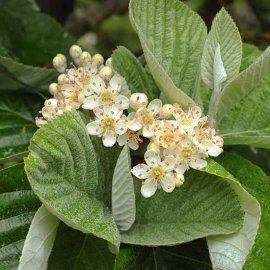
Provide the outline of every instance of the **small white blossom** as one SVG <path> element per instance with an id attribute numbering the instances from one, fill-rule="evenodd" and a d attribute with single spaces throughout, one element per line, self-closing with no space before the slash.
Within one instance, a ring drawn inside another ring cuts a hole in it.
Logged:
<path id="1" fill-rule="evenodd" d="M 157 188 L 162 188 L 166 192 L 172 192 L 175 187 L 175 182 L 174 178 L 173 171 L 175 164 L 175 160 L 171 157 L 167 157 L 162 161 L 159 153 L 152 150 L 150 150 L 145 153 L 144 157 L 145 157 L 146 164 L 139 164 L 132 168 L 131 172 L 139 179 L 146 179 L 142 184 L 141 191 L 142 195 L 147 198 L 155 194 Z"/>
<path id="2" fill-rule="evenodd" d="M 101 105 L 95 109 L 93 111 L 96 117 L 96 120 L 91 122 L 87 124 L 87 130 L 90 135 L 95 135 L 102 136 L 104 146 L 111 147 L 116 143 L 117 135 L 123 135 L 127 130 L 127 120 L 125 115 L 123 115 L 123 111 L 121 105 L 115 104 L 111 106 L 105 106 Z"/>
<path id="3" fill-rule="evenodd" d="M 130 98 L 130 107 L 135 110 L 137 111 L 138 109 L 146 107 L 148 103 L 148 99 L 146 95 L 143 93 L 133 93 Z"/>

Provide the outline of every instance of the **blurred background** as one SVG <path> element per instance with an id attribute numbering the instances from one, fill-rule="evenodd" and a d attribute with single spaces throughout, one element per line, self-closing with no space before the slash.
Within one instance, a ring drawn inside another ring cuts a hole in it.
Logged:
<path id="1" fill-rule="evenodd" d="M 122 45 L 128 48 L 137 55 L 141 55 L 141 48 L 138 39 L 129 22 L 128 15 L 128 6 L 129 0 L 35 0 L 40 7 L 41 11 L 50 15 L 60 22 L 68 32 L 78 39 L 78 43 L 85 48 L 92 52 L 98 51 L 106 56 L 110 55 L 112 50 L 118 45 Z M 211 26 L 212 19 L 221 7 L 225 6 L 234 19 L 241 33 L 244 42 L 255 44 L 262 49 L 266 48 L 270 42 L 270 0 L 184 0 L 192 9 L 199 13 L 206 23 L 209 29 Z"/>

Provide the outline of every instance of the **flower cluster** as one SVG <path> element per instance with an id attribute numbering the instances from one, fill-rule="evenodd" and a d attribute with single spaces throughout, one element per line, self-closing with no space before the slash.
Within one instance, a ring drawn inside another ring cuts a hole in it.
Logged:
<path id="1" fill-rule="evenodd" d="M 135 151 L 143 141 L 143 137 L 148 139 L 149 143 L 144 157 L 146 164 L 141 163 L 133 167 L 131 171 L 133 175 L 142 180 L 141 194 L 145 197 L 151 197 L 159 187 L 168 192 L 172 192 L 174 188 L 182 185 L 184 181 L 184 173 L 191 168 L 200 170 L 208 165 L 206 159 L 210 156 L 217 156 L 222 152 L 223 140 L 214 127 L 209 125 L 209 116 L 203 116 L 201 108 L 197 105 L 189 105 L 189 108 L 184 110 L 179 104 L 167 104 L 163 105 L 160 99 L 155 99 L 149 102 L 146 95 L 142 93 L 134 93 L 130 95 L 125 79 L 112 70 L 110 58 L 106 61 L 105 66 L 103 57 L 97 53 L 91 58 L 90 54 L 81 50 L 79 46 L 73 45 L 70 50 L 70 54 L 74 61 L 74 66 L 70 69 L 66 69 L 66 58 L 62 55 L 57 55 L 53 61 L 54 66 L 61 74 L 58 79 L 58 83 L 51 84 L 49 90 L 55 97 L 47 100 L 44 107 L 41 111 L 42 117 L 36 118 L 36 124 L 40 126 L 66 111 L 81 108 L 91 111 L 94 116 L 86 126 L 88 133 L 102 138 L 104 146 L 111 147 L 117 143 L 121 146 L 126 144 Z"/>

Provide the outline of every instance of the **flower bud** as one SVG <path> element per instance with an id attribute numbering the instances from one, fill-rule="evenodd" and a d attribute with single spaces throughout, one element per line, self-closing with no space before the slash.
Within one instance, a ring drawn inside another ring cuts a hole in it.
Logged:
<path id="1" fill-rule="evenodd" d="M 49 91 L 51 95 L 55 95 L 58 91 L 58 84 L 56 83 L 51 83 L 49 86 Z"/>
<path id="2" fill-rule="evenodd" d="M 67 62 L 66 57 L 62 54 L 57 54 L 53 59 L 53 65 L 56 70 L 60 73 L 66 72 L 65 71 L 67 67 Z"/>
<path id="3" fill-rule="evenodd" d="M 170 118 L 174 112 L 175 110 L 174 106 L 170 104 L 165 104 L 162 109 L 161 116 L 166 119 Z"/>
<path id="4" fill-rule="evenodd" d="M 81 53 L 80 60 L 81 65 L 84 66 L 88 64 L 91 60 L 91 56 L 89 52 L 84 51 L 84 52 Z"/>
<path id="5" fill-rule="evenodd" d="M 60 84 L 61 85 L 66 83 L 66 75 L 65 74 L 61 74 L 60 76 L 59 74 L 57 81 L 58 79 L 58 84 Z"/>
<path id="6" fill-rule="evenodd" d="M 148 105 L 148 100 L 147 96 L 143 93 L 135 93 L 131 95 L 130 100 L 130 107 L 135 110 L 138 110 L 139 108 L 146 107 L 147 103 Z"/>
<path id="7" fill-rule="evenodd" d="M 180 175 L 182 176 L 178 175 L 174 177 L 175 185 L 176 187 L 180 187 L 184 182 L 184 176 Z"/>
<path id="8" fill-rule="evenodd" d="M 102 55 L 100 54 L 96 54 L 93 56 L 93 60 L 97 66 L 98 67 L 99 67 L 104 63 L 104 59 Z"/>
<path id="9" fill-rule="evenodd" d="M 107 80 L 111 79 L 113 73 L 111 68 L 109 66 L 105 66 L 100 70 L 99 74 L 102 79 L 106 79 Z"/>
<path id="10" fill-rule="evenodd" d="M 107 59 L 105 65 L 109 67 L 112 67 L 112 58 L 111 57 Z"/>
<path id="11" fill-rule="evenodd" d="M 73 45 L 71 46 L 69 51 L 70 55 L 76 64 L 78 64 L 80 61 L 80 57 L 82 53 L 82 49 L 77 45 Z"/>

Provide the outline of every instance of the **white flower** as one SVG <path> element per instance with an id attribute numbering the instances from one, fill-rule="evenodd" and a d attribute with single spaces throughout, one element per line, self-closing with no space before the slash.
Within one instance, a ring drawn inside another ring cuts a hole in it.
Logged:
<path id="1" fill-rule="evenodd" d="M 135 110 L 137 111 L 139 109 L 143 107 L 146 107 L 148 103 L 148 99 L 146 95 L 143 93 L 133 93 L 130 98 L 130 107 Z"/>
<path id="2" fill-rule="evenodd" d="M 198 146 L 197 146 L 191 141 L 188 139 L 184 139 L 186 140 L 182 140 L 180 144 L 178 144 L 175 148 L 171 149 L 167 149 L 164 151 L 164 155 L 167 156 L 173 156 L 177 161 L 177 166 L 175 167 L 175 171 L 180 174 L 183 175 L 185 171 L 189 169 L 189 167 L 193 168 L 194 169 L 201 169 L 207 166 L 207 162 L 206 161 L 207 155 L 204 154 Z"/>
<path id="3" fill-rule="evenodd" d="M 92 110 L 100 105 L 103 105 L 110 106 L 115 103 L 117 103 L 121 105 L 123 109 L 127 109 L 129 106 L 129 100 L 126 96 L 120 95 L 120 93 L 122 86 L 122 81 L 119 75 L 114 75 L 109 82 L 107 86 L 103 79 L 99 76 L 94 76 L 91 81 L 89 86 L 91 90 L 92 90 L 94 94 L 89 96 L 84 100 L 84 104 L 81 106 L 85 109 L 87 109 Z"/>
<path id="4" fill-rule="evenodd" d="M 200 107 L 198 106 L 192 106 L 194 107 L 190 107 L 189 110 L 184 111 L 184 110 L 179 107 L 174 109 L 176 110 L 173 112 L 173 116 L 174 116 L 181 129 L 184 130 L 188 131 L 191 130 L 200 123 L 202 114 L 202 111 Z"/>
<path id="5" fill-rule="evenodd" d="M 128 129 L 127 129 L 126 133 L 122 134 L 124 135 L 119 135 L 117 139 L 119 146 L 122 146 L 126 144 L 127 143 L 129 147 L 133 150 L 137 150 L 139 148 L 139 144 L 143 142 L 144 141 L 140 138 L 141 132 L 142 131 L 135 131 Z"/>
<path id="6" fill-rule="evenodd" d="M 166 148 L 173 147 L 180 143 L 180 142 L 184 137 L 185 136 L 181 131 L 176 121 L 170 120 L 162 120 L 156 122 L 154 130 L 154 138 L 155 140 L 161 147 Z"/>
<path id="7" fill-rule="evenodd" d="M 148 138 L 153 136 L 154 134 L 155 120 L 158 119 L 162 109 L 162 104 L 161 100 L 157 99 L 153 99 L 149 104 L 147 108 L 143 108 L 139 109 L 136 113 L 136 117 L 140 124 L 143 130 L 143 136 Z"/>
<path id="8" fill-rule="evenodd" d="M 131 172 L 139 179 L 146 179 L 142 184 L 141 191 L 142 195 L 147 198 L 152 196 L 156 192 L 157 188 L 162 188 L 166 192 L 172 192 L 175 187 L 175 183 L 174 176 L 172 172 L 174 168 L 175 164 L 175 160 L 171 157 L 167 157 L 162 161 L 159 153 L 152 150 L 148 150 L 145 154 L 145 158 L 146 164 L 139 164 L 132 168 Z"/>
<path id="9" fill-rule="evenodd" d="M 194 143 L 195 144 L 204 152 L 208 155 L 216 157 L 222 153 L 223 149 L 222 150 L 223 144 L 223 139 L 219 136 L 216 135 L 216 132 L 214 128 L 210 127 L 205 127 L 199 126 L 194 128 L 193 132 L 191 134 L 191 138 Z"/>
<path id="10" fill-rule="evenodd" d="M 87 130 L 90 135 L 95 135 L 102 136 L 104 146 L 111 147 L 116 143 L 117 135 L 123 135 L 127 130 L 127 120 L 125 115 L 123 115 L 123 111 L 121 105 L 115 104 L 111 106 L 105 106 L 101 105 L 92 111 L 96 114 L 96 120 L 87 124 Z"/>
<path id="11" fill-rule="evenodd" d="M 165 104 L 164 106 L 163 104 L 161 115 L 161 117 L 165 119 L 169 119 L 173 114 L 175 110 L 175 107 L 173 105 L 169 104 Z"/>

